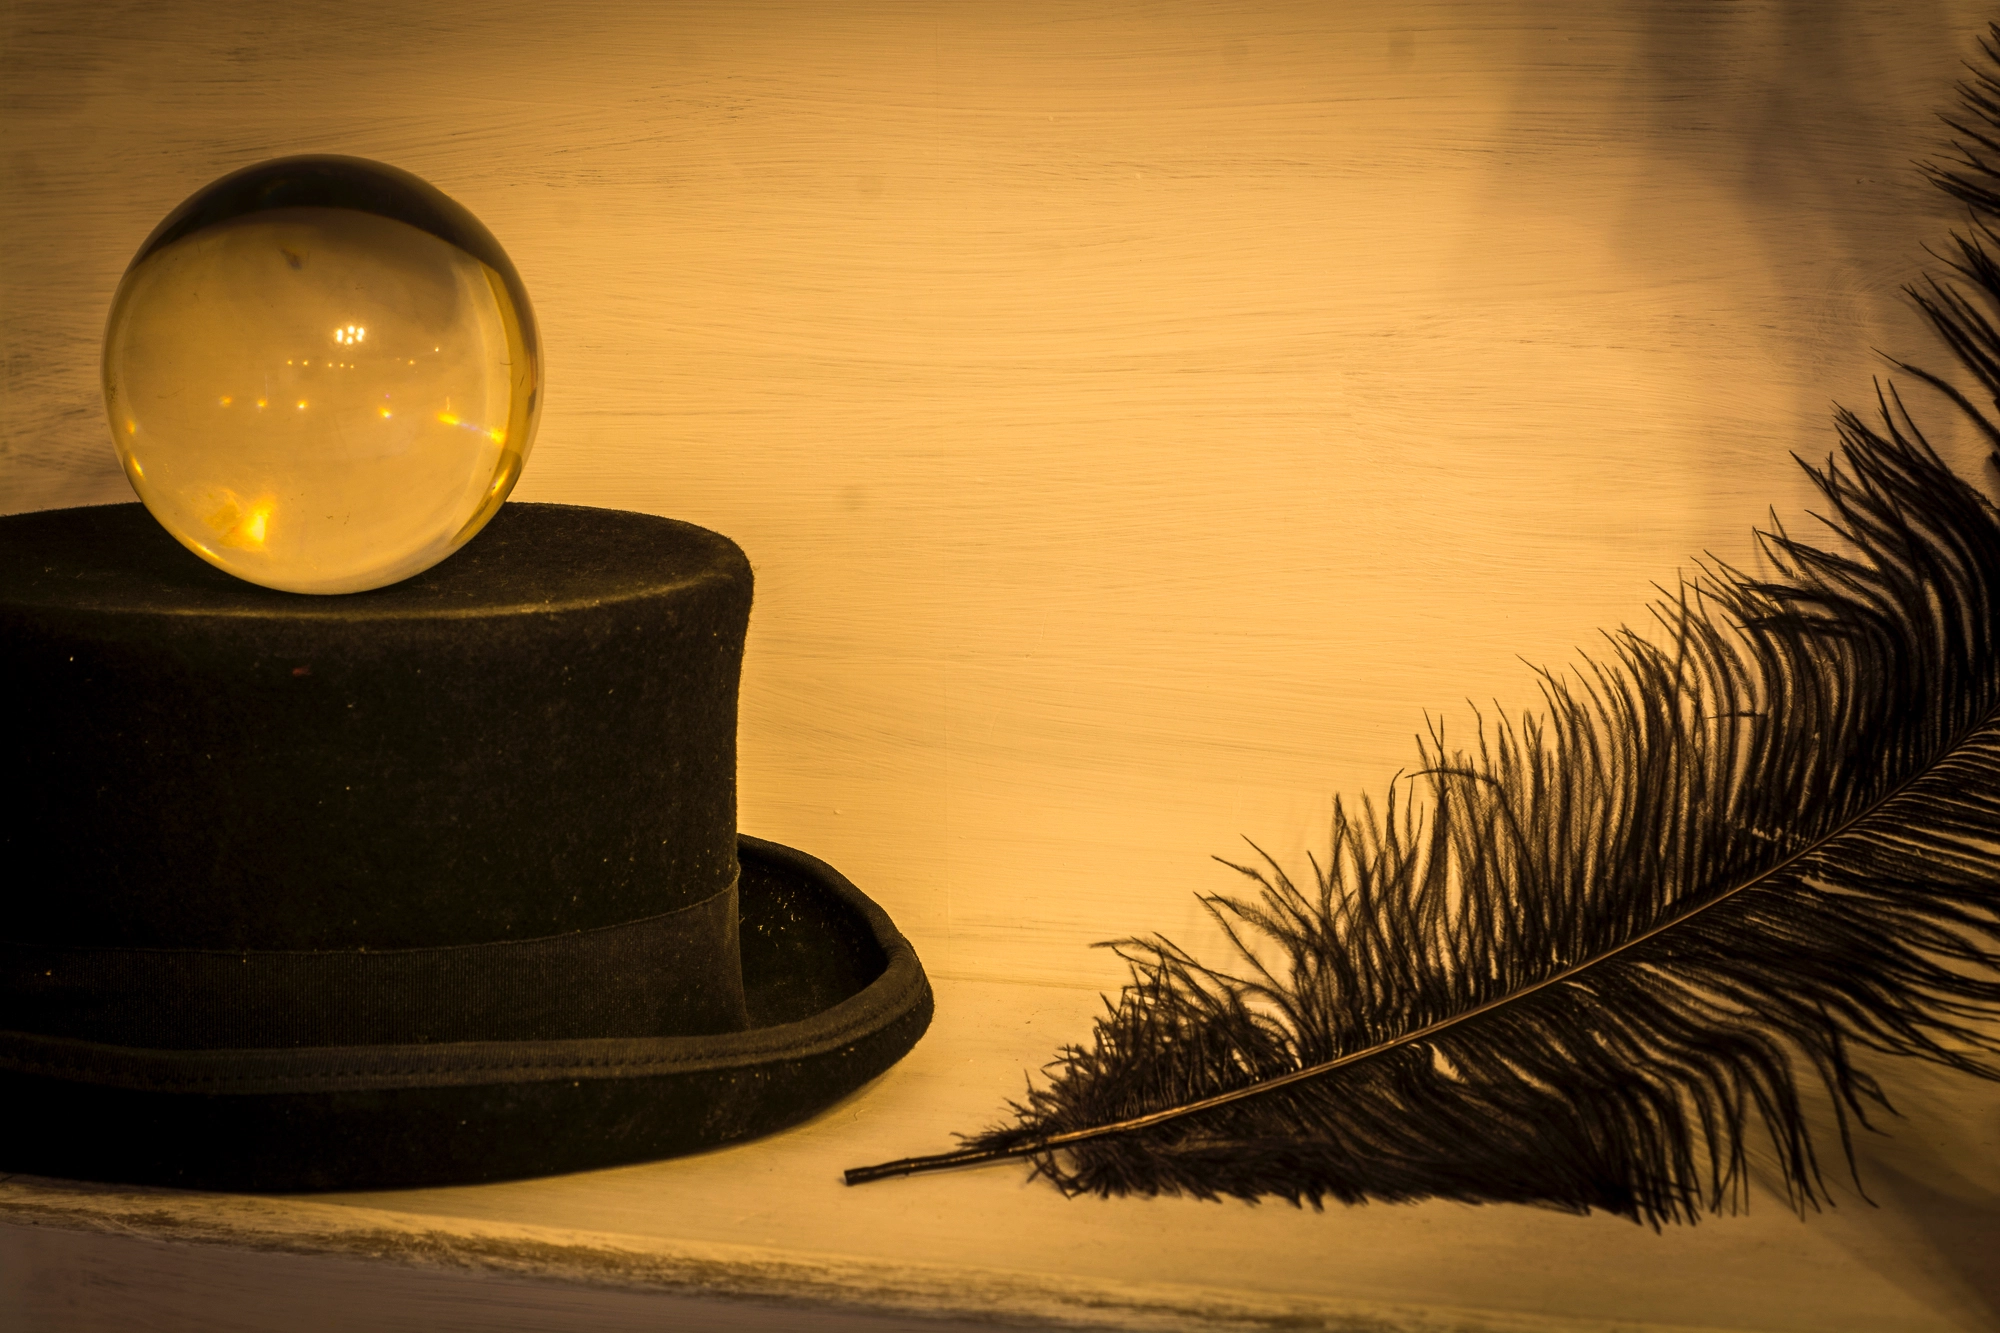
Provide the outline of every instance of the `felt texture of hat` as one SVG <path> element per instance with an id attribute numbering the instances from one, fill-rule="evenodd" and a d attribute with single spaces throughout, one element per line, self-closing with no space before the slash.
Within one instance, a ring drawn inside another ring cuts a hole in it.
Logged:
<path id="1" fill-rule="evenodd" d="M 823 862 L 734 832 L 735 697 L 751 597 L 749 563 L 728 539 L 666 518 L 563 506 L 510 505 L 457 556 L 399 586 L 334 599 L 276 593 L 231 579 L 183 552 L 136 504 L 0 517 L 0 665 L 22 702 L 0 722 L 0 753 L 31 794 L 0 812 L 0 854 L 16 871 L 0 905 L 0 1088 L 14 1124 L 0 1168 L 76 1177 L 236 1189 L 355 1188 L 497 1179 L 644 1160 L 752 1137 L 802 1120 L 893 1064 L 927 1027 L 932 999 L 916 955 L 881 911 Z"/>
<path id="2" fill-rule="evenodd" d="M 932 1016 L 932 996 L 916 953 L 880 909 L 825 863 L 780 844 L 741 839 L 742 968 L 750 1025 L 739 1031 L 692 1036 L 196 1051 L 142 1049 L 0 1031 L 0 1094 L 12 1122 L 0 1168 L 44 1175 L 214 1189 L 281 1191 L 453 1184 L 574 1171 L 668 1157 L 760 1136 L 804 1121 L 889 1068 L 919 1040 Z"/>

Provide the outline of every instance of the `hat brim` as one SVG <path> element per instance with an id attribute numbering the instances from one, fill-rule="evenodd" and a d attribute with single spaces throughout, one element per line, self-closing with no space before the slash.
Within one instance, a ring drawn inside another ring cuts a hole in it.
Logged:
<path id="1" fill-rule="evenodd" d="M 699 1036 L 216 1051 L 145 1050 L 11 1032 L 0 1033 L 0 1095 L 15 1122 L 2 1158 L 7 1169 L 51 1176 L 229 1190 L 290 1191 L 470 1183 L 574 1171 L 674 1156 L 764 1135 L 808 1119 L 887 1069 L 916 1043 L 933 1014 L 931 990 L 915 953 L 884 912 L 830 866 L 793 848 L 745 836 L 739 838 L 742 969 L 751 1024 L 745 1031 Z"/>

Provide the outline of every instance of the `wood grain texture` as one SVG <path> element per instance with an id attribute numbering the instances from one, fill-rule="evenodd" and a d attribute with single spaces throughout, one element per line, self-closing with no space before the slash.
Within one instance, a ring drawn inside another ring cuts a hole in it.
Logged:
<path id="1" fill-rule="evenodd" d="M 1177 1282 L 1292 1299 L 1751 1329 L 1981 1328 L 2000 1324 L 1985 1240 L 1996 1238 L 1995 1102 L 1918 1080 L 1880 1199 L 1801 1225 L 1778 1207 L 1662 1238 L 1601 1220 L 1443 1206 L 1337 1212 L 1064 1202 L 1009 1170 L 842 1192 L 838 1167 L 933 1148 L 982 1122 L 1059 1040 L 1080 1036 L 1117 963 L 1090 942 L 1151 929 L 1212 944 L 1192 895 L 1234 886 L 1210 860 L 1252 838 L 1294 866 L 1321 838 L 1333 792 L 1380 792 L 1430 712 L 1465 735 L 1472 709 L 1532 705 L 1531 663 L 1563 663 L 1705 550 L 1740 561 L 1768 508 L 1796 520 L 1807 491 L 1790 458 L 1831 448 L 1830 402 L 1866 403 L 1877 356 L 1928 349 L 1898 295 L 1954 218 L 1910 165 L 1943 142 L 1935 119 L 1987 14 L 1962 0 L 1303 3 L 610 3 L 94 4 L 0 0 L 0 511 L 125 499 L 96 393 L 96 348 L 113 285 L 157 218 L 224 171 L 290 151 L 352 152 L 414 170 L 472 208 L 508 247 L 538 304 L 551 364 L 547 412 L 518 497 L 670 513 L 735 537 L 759 575 L 741 720 L 741 827 L 828 858 L 890 910 L 941 982 L 938 1027 L 904 1067 L 814 1125 L 760 1146 L 582 1179 L 355 1201 L 456 1227 L 473 1220 L 1140 1284 Z"/>

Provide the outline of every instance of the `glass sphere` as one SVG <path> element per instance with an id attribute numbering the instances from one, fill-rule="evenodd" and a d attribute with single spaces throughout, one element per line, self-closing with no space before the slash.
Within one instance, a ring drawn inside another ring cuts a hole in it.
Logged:
<path id="1" fill-rule="evenodd" d="M 531 446 L 539 409 L 542 353 L 525 287 L 497 241 L 467 210 L 411 174 L 362 159 L 320 156 L 266 162 L 218 180 L 177 207 L 142 246 L 117 288 L 106 331 L 102 370 L 106 405 L 119 457 L 139 498 L 174 537 L 211 564 L 254 583 L 304 593 L 349 593 L 400 581 L 442 560 L 475 535 L 509 495 Z"/>

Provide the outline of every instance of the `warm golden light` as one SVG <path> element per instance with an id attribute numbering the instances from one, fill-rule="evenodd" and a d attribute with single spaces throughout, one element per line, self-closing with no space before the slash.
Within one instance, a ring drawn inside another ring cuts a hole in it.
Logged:
<path id="1" fill-rule="evenodd" d="M 370 182 L 353 206 L 258 208 L 213 222 L 140 256 L 119 287 L 106 337 L 104 388 L 129 478 L 153 514 L 184 544 L 231 573 L 275 588 L 322 593 L 356 591 L 396 581 L 441 560 L 476 531 L 505 498 L 533 436 L 539 359 L 517 281 L 447 238 L 401 217 L 434 218 L 447 199 L 389 217 L 371 210 L 380 182 Z M 262 385 L 258 409 L 290 401 L 293 412 L 224 413 L 234 395 L 188 391 L 217 382 Z M 344 359 L 299 355 L 330 332 Z M 507 262 L 487 242 L 466 242 L 500 264 Z"/>
<path id="2" fill-rule="evenodd" d="M 222 546 L 245 551 L 255 551 L 264 548 L 270 519 L 276 503 L 270 498 L 262 498 L 245 510 L 234 493 L 225 490 L 220 493 L 222 504 L 205 518 L 206 526 L 217 534 L 217 539 Z"/>

